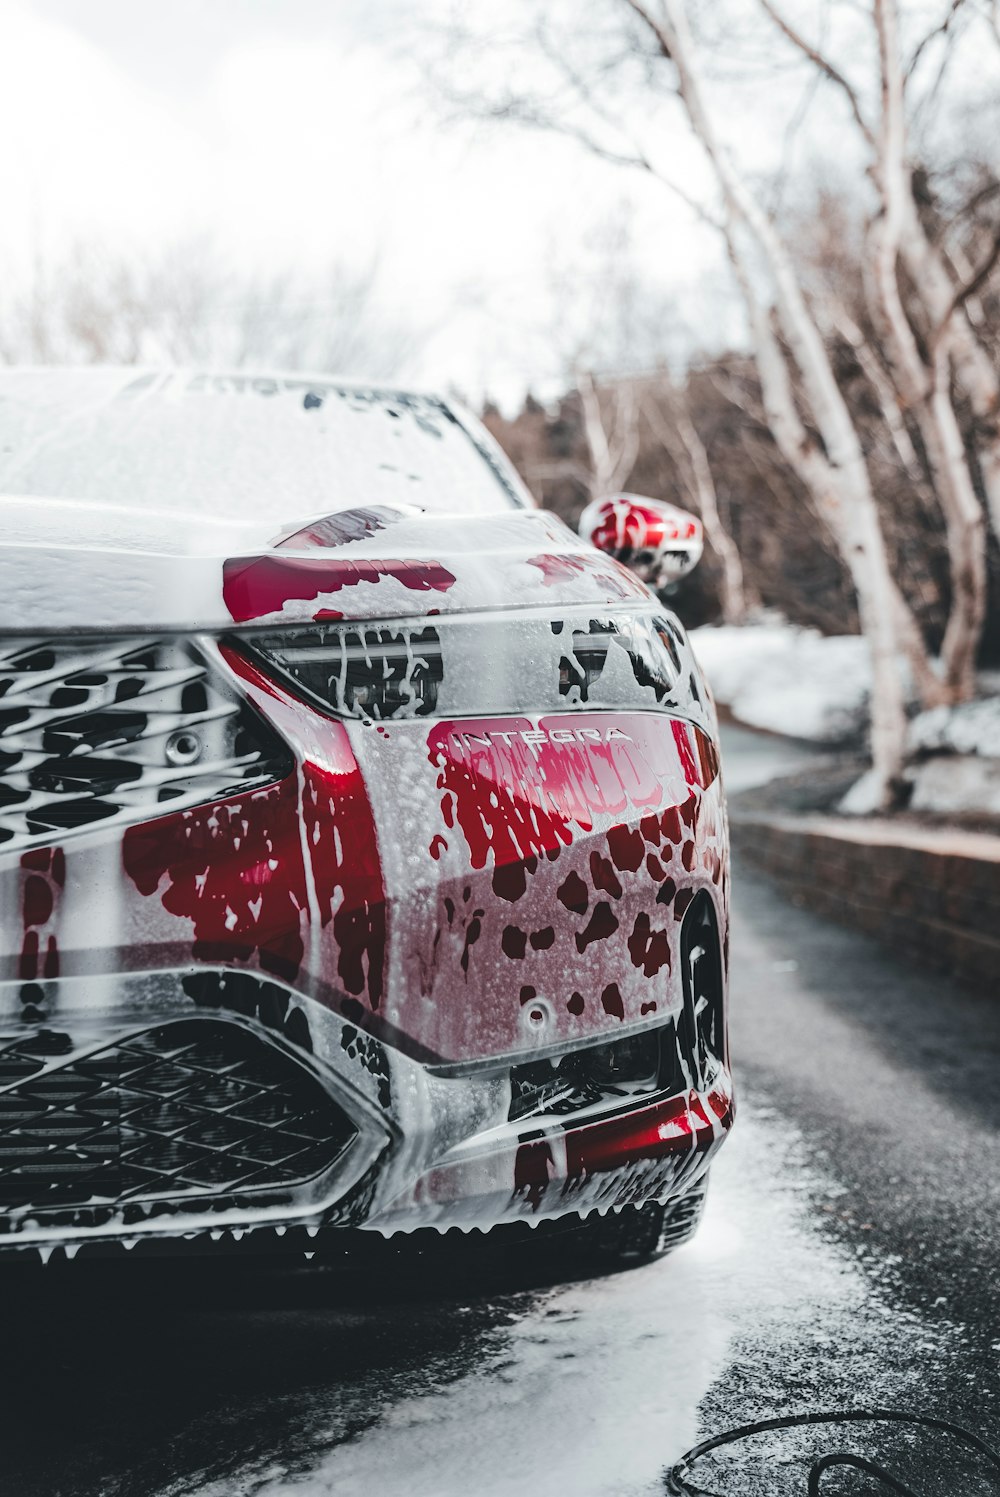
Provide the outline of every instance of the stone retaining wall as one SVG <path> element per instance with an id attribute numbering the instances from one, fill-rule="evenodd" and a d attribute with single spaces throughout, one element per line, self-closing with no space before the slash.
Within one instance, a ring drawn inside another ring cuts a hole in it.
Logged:
<path id="1" fill-rule="evenodd" d="M 878 937 L 903 954 L 1000 995 L 1000 837 L 942 829 L 924 829 L 885 821 L 846 821 L 832 818 L 752 815 L 734 815 L 732 826 L 734 847 L 777 880 L 792 901 Z"/>

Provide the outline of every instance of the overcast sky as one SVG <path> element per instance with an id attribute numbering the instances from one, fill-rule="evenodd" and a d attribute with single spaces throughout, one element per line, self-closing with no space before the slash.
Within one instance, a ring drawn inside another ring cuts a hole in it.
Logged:
<path id="1" fill-rule="evenodd" d="M 529 382 L 539 390 L 566 365 L 575 335 L 564 324 L 601 293 L 593 244 L 616 219 L 629 218 L 635 257 L 669 352 L 740 336 L 741 317 L 713 237 L 671 193 L 639 174 L 603 163 L 555 136 L 444 121 L 421 72 L 412 24 L 438 12 L 449 0 L 13 0 L 0 1 L 0 273 L 28 262 L 39 247 L 53 257 L 78 242 L 140 257 L 146 249 L 207 235 L 237 268 L 317 270 L 337 261 L 363 269 L 376 261 L 382 310 L 424 331 L 420 352 L 404 375 L 424 383 L 515 400 Z M 863 164 L 837 94 L 822 91 L 805 124 L 796 102 L 807 82 L 788 65 L 751 0 L 703 0 L 697 12 L 716 74 L 716 113 L 745 167 L 765 177 L 788 164 L 790 144 L 804 180 L 815 156 L 864 185 Z M 704 195 L 704 167 L 696 147 L 668 118 L 655 141 L 671 172 L 692 193 Z M 859 27 L 859 11 L 845 1 L 835 10 L 845 66 L 864 68 L 864 52 L 843 27 Z M 469 12 L 497 25 L 529 0 L 474 0 Z M 975 54 L 964 69 L 969 111 L 987 81 Z M 946 0 L 907 0 L 906 15 L 919 28 Z M 969 119 L 996 120 L 997 89 Z M 785 0 L 814 25 L 818 0 Z M 505 76 L 487 48 L 483 66 Z M 517 56 L 518 78 L 532 60 Z"/>
<path id="2" fill-rule="evenodd" d="M 571 143 L 552 137 L 442 124 L 412 60 L 398 52 L 398 18 L 410 8 L 396 0 L 172 0 L 164 6 L 127 0 L 13 0 L 0 19 L 0 180 L 4 208 L 0 238 L 4 261 L 22 262 L 39 244 L 52 253 L 77 240 L 142 252 L 144 246 L 207 232 L 237 264 L 316 266 L 335 260 L 379 264 L 380 299 L 432 331 L 411 377 L 508 396 L 526 381 L 553 373 L 551 281 L 560 264 L 581 275 L 588 240 L 628 198 L 635 202 L 637 240 L 647 273 L 673 295 L 694 284 L 710 247 L 684 210 L 660 188 L 589 158 Z"/>

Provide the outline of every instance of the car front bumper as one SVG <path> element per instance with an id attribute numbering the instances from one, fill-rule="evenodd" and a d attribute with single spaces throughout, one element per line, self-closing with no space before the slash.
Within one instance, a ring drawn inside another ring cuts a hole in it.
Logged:
<path id="1" fill-rule="evenodd" d="M 271 981 L 203 968 L 61 980 L 58 1031 L 42 1030 L 26 1042 L 23 1025 L 3 1024 L 0 1065 L 8 1082 L 5 1106 L 21 1112 L 46 1175 L 45 1204 L 10 1196 L 0 1214 L 0 1250 L 74 1251 L 86 1244 L 126 1244 L 178 1238 L 194 1243 L 255 1236 L 261 1244 L 333 1228 L 360 1228 L 388 1235 L 421 1229 L 482 1228 L 620 1208 L 679 1196 L 704 1172 L 733 1121 L 732 1079 L 721 1060 L 691 1088 L 592 1108 L 582 1116 L 510 1118 L 510 1066 L 494 1065 L 462 1074 L 418 1061 L 364 1033 L 322 1004 Z M 313 1117 L 321 1093 L 344 1126 L 320 1163 L 306 1149 L 302 1180 L 294 1179 L 294 1164 L 268 1165 L 271 1135 L 299 1125 L 240 1103 L 240 1071 L 224 1057 L 210 1076 L 196 1046 L 186 1070 L 159 1055 L 135 1068 L 146 1037 L 175 1035 L 205 1037 L 236 1055 L 259 1055 L 279 1067 L 277 1087 L 293 1098 L 308 1087 Z M 155 1137 L 160 1160 L 175 1127 L 178 1191 L 164 1174 L 123 1198 L 117 1192 L 137 1137 Z M 52 1193 L 53 1158 L 74 1161 L 86 1149 L 103 1149 L 109 1177 L 70 1169 L 61 1192 Z M 1 984 L 0 1015 L 17 1003 L 17 984 Z M 59 1152 L 69 1107 L 73 1109 L 72 1153 Z M 17 1126 L 3 1141 L 6 1150 L 19 1148 Z M 14 1066 L 28 1067 L 22 1082 L 10 1088 Z M 223 1072 L 232 1077 L 229 1093 L 218 1092 Z M 81 1113 L 93 1127 L 81 1144 Z"/>

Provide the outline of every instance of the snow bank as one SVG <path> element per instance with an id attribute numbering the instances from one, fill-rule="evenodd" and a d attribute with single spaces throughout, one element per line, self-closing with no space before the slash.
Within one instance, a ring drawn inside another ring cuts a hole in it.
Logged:
<path id="1" fill-rule="evenodd" d="M 1000 817 L 1000 759 L 972 755 L 937 756 L 916 765 L 906 774 L 912 788 L 909 804 L 911 810 L 939 813 Z"/>
<path id="2" fill-rule="evenodd" d="M 859 636 L 824 637 L 816 631 L 794 627 L 779 618 L 741 626 L 706 626 L 691 632 L 693 646 L 719 704 L 726 706 L 737 720 L 748 725 L 803 740 L 833 745 L 858 736 L 866 729 L 871 682 L 870 658 L 866 642 Z"/>
<path id="3" fill-rule="evenodd" d="M 708 626 L 692 631 L 691 641 L 717 700 L 741 724 L 797 739 L 831 746 L 861 737 L 866 729 L 871 682 L 868 644 L 859 636 L 824 637 L 815 631 L 797 628 L 776 616 L 743 626 Z M 944 814 L 973 813 L 1000 816 L 1000 677 L 980 677 L 980 689 L 990 693 L 971 703 L 920 712 L 909 724 L 907 742 L 910 809 Z M 861 777 L 840 806 L 846 814 L 869 814 L 877 808 L 878 781 L 870 774 Z"/>
<path id="4" fill-rule="evenodd" d="M 1000 816 L 1000 693 L 995 690 L 993 695 L 957 706 L 936 708 L 919 714 L 909 726 L 907 751 L 917 760 L 907 775 L 912 787 L 910 805 L 912 810 L 925 810 L 941 814 L 972 813 Z M 996 688 L 1000 683 L 981 681 Z"/>
<path id="5" fill-rule="evenodd" d="M 919 714 L 909 726 L 908 747 L 910 753 L 975 755 L 987 758 L 1000 758 L 1000 694 L 954 707 L 935 708 Z"/>

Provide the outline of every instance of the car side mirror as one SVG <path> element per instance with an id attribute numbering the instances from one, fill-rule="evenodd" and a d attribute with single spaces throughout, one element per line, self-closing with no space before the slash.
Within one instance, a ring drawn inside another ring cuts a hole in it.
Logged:
<path id="1" fill-rule="evenodd" d="M 592 500 L 580 515 L 579 534 L 601 551 L 614 557 L 647 583 L 654 586 L 676 581 L 691 571 L 700 559 L 703 551 L 703 526 L 697 517 L 665 501 L 627 493 L 621 493 Z"/>

